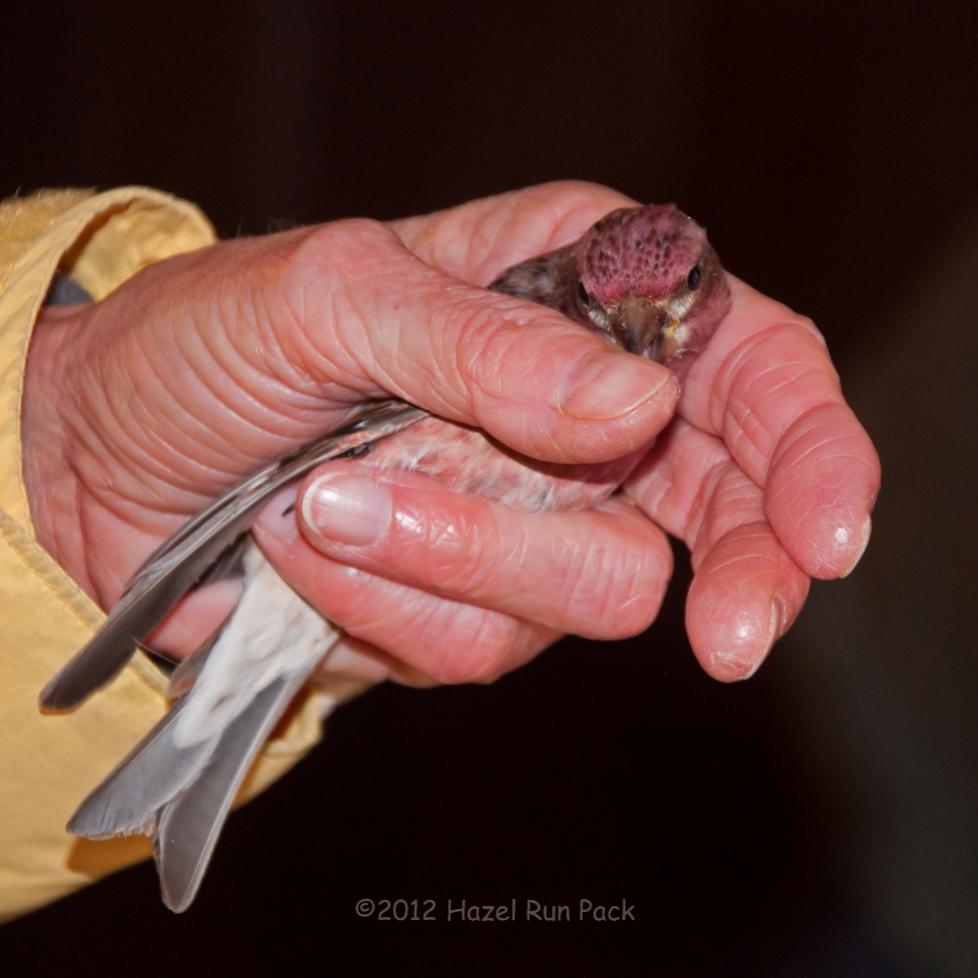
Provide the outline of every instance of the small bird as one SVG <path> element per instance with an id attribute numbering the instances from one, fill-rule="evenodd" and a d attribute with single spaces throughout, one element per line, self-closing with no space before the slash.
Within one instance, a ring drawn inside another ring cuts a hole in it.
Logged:
<path id="1" fill-rule="evenodd" d="M 113 679 L 180 598 L 193 588 L 233 574 L 243 574 L 244 587 L 237 605 L 219 631 L 174 671 L 169 688 L 175 704 L 159 723 L 82 803 L 67 827 L 75 835 L 95 839 L 141 833 L 152 837 L 164 903 L 176 913 L 185 910 L 195 897 L 229 808 L 254 758 L 296 694 L 341 634 L 280 579 L 255 543 L 248 529 L 267 498 L 327 460 L 356 456 L 377 471 L 407 469 L 435 477 L 455 491 L 477 494 L 520 510 L 587 509 L 609 496 L 624 481 L 644 450 L 598 465 L 556 465 L 517 456 L 480 431 L 433 416 L 407 403 L 390 399 L 370 408 L 350 424 L 256 471 L 199 513 L 158 548 L 136 574 L 96 635 L 51 679 L 40 697 L 45 712 L 67 712 Z M 671 204 L 623 208 L 609 213 L 572 244 L 511 267 L 488 288 L 545 305 L 628 352 L 652 358 L 674 369 L 701 351 L 728 310 L 731 298 L 722 267 L 702 228 Z"/>

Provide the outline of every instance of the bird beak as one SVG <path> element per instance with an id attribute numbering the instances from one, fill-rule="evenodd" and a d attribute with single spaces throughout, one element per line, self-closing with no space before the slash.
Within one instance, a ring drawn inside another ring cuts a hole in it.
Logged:
<path id="1" fill-rule="evenodd" d="M 686 295 L 659 300 L 653 300 L 639 296 L 626 296 L 607 311 L 609 329 L 613 340 L 626 351 L 664 363 L 685 353 L 690 331 L 686 319 L 693 305 L 692 296 Z"/>
<path id="2" fill-rule="evenodd" d="M 628 352 L 660 361 L 660 347 L 664 338 L 674 332 L 680 321 L 675 318 L 666 301 L 655 301 L 639 296 L 627 296 L 608 310 L 610 330 L 614 341 Z"/>

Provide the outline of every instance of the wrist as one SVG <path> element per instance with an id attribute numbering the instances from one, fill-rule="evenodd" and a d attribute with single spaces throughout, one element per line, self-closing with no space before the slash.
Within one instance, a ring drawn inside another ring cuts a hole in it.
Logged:
<path id="1" fill-rule="evenodd" d="M 80 318 L 85 306 L 62 306 L 42 308 L 32 336 L 26 363 L 21 421 L 22 474 L 36 540 L 90 593 L 90 583 L 78 558 L 82 552 L 79 516 L 79 482 L 73 465 L 67 419 L 78 412 L 72 405 L 71 384 L 66 382 L 71 370 L 66 354 L 81 328 Z"/>

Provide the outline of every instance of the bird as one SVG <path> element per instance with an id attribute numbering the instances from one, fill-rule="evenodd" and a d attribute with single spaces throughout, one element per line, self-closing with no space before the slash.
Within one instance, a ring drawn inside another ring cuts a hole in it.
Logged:
<path id="1" fill-rule="evenodd" d="M 68 832 L 93 840 L 140 833 L 151 837 L 165 906 L 178 913 L 188 908 L 196 896 L 230 807 L 252 762 L 280 718 L 342 632 L 301 598 L 273 571 L 248 529 L 269 497 L 328 460 L 353 456 L 377 472 L 404 468 L 437 478 L 451 490 L 476 494 L 524 511 L 590 508 L 612 494 L 625 479 L 646 449 L 597 465 L 558 465 L 519 456 L 477 429 L 437 417 L 412 404 L 393 399 L 370 405 L 349 424 L 257 470 L 201 511 L 163 543 L 138 570 L 96 634 L 50 680 L 40 695 L 40 709 L 51 714 L 71 711 L 117 675 L 178 600 L 194 588 L 231 575 L 243 576 L 242 596 L 222 627 L 172 673 L 169 692 L 174 703 L 161 720 L 84 800 L 68 824 Z M 730 307 L 730 290 L 721 264 L 702 227 L 671 203 L 623 207 L 608 213 L 575 242 L 510 267 L 487 286 L 490 290 L 545 305 L 629 353 L 652 358 L 678 373 L 703 349 Z"/>

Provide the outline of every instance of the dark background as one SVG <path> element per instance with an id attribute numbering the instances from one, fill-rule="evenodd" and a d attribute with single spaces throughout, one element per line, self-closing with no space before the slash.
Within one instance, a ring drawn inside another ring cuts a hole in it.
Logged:
<path id="1" fill-rule="evenodd" d="M 3 9 L 0 196 L 44 186 L 146 183 L 195 199 L 226 235 L 263 232 L 271 222 L 411 214 L 545 179 L 574 176 L 608 183 L 642 200 L 673 199 L 704 223 L 729 269 L 816 319 L 829 339 L 851 400 L 880 447 L 885 475 L 870 551 L 847 582 L 817 585 L 799 623 L 752 682 L 722 687 L 697 670 L 682 633 L 685 554 L 662 618 L 645 636 L 608 646 L 569 640 L 492 688 L 377 689 L 334 717 L 323 745 L 276 788 L 232 817 L 197 904 L 180 919 L 161 909 L 151 866 L 128 871 L 0 930 L 2 974 L 396 974 L 626 976 L 630 975 L 937 978 L 978 975 L 978 671 L 975 660 L 975 443 L 978 281 L 978 23 L 973 4 L 641 2 L 593 3 L 212 3 Z M 380 923 L 355 917 L 359 897 L 451 900 L 633 903 L 635 923 L 546 924 Z"/>

